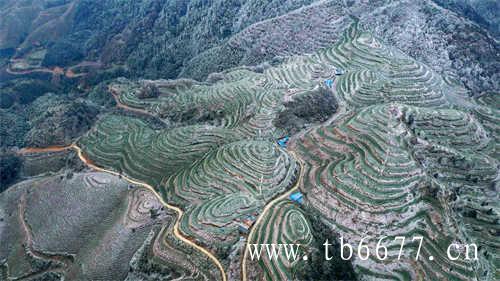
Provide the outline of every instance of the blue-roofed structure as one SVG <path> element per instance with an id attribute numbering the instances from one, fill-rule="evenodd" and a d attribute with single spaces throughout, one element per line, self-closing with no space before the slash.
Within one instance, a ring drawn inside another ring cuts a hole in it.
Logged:
<path id="1" fill-rule="evenodd" d="M 286 136 L 282 138 L 277 141 L 278 145 L 283 148 L 286 148 L 287 146 L 288 140 L 289 142 L 289 138 L 290 137 Z"/>
<path id="2" fill-rule="evenodd" d="M 326 79 L 325 81 L 325 85 L 329 88 L 331 88 L 333 85 L 333 79 Z"/>
<path id="3" fill-rule="evenodd" d="M 238 229 L 241 234 L 248 234 L 249 232 L 249 227 L 248 227 L 244 225 L 240 225 L 239 224 Z"/>
<path id="4" fill-rule="evenodd" d="M 341 75 L 345 74 L 345 70 L 344 70 L 341 68 L 336 68 L 335 71 L 335 75 Z"/>
<path id="5" fill-rule="evenodd" d="M 300 204 L 304 203 L 303 202 L 303 194 L 300 192 L 296 192 L 292 193 L 289 197 L 289 199 Z"/>
<path id="6" fill-rule="evenodd" d="M 253 215 L 248 215 L 244 217 L 246 218 L 244 219 L 252 220 L 250 221 L 255 221 L 256 219 L 257 218 Z"/>

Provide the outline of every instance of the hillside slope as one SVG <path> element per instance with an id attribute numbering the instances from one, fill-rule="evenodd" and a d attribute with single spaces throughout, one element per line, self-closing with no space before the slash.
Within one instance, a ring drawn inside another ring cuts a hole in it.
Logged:
<path id="1" fill-rule="evenodd" d="M 295 1 L 291 0 L 207 1 L 99 1 L 83 0 L 9 1 L 1 1 L 0 38 L 3 70 L 13 79 L 0 82 L 1 156 L 8 173 L 3 173 L 0 197 L 0 242 L 0 276 L 0 280 L 262 280 L 343 280 L 472 280 L 491 281 L 500 279 L 499 249 L 500 241 L 500 135 L 499 54 L 494 32 L 452 7 L 429 0 L 405 1 Z M 300 243 L 299 259 L 273 258 L 251 259 L 247 246 L 252 243 Z M 451 243 L 478 244 L 478 258 L 451 260 L 446 254 Z M 369 245 L 371 256 L 365 260 L 355 248 L 354 258 L 340 262 L 340 238 L 354 246 Z M 323 242 L 330 240 L 337 259 L 323 262 Z M 373 255 L 382 237 L 387 259 Z M 404 252 L 395 238 L 405 236 Z M 422 248 L 411 239 L 422 236 Z"/>
<path id="2" fill-rule="evenodd" d="M 2 11 L 0 48 L 5 56 L 25 59 L 35 51 L 46 50 L 44 65 L 72 66 L 76 60 L 99 61 L 108 67 L 112 65 L 125 65 L 132 76 L 147 78 L 166 78 L 185 77 L 203 80 L 211 73 L 240 65 L 254 65 L 276 58 L 292 54 L 309 53 L 337 42 L 339 36 L 354 16 L 384 41 L 396 46 L 407 54 L 432 66 L 436 71 L 450 75 L 461 81 L 473 95 L 498 90 L 498 43 L 487 31 L 497 37 L 498 24 L 494 19 L 495 5 L 488 14 L 488 4 L 478 4 L 473 1 L 437 1 L 441 6 L 430 0 L 406 1 L 347 1 L 275 0 L 266 2 L 237 0 L 208 2 L 198 1 L 165 2 L 149 0 L 123 2 L 78 0 L 72 1 L 46 1 L 38 0 L 31 5 L 10 1 L 4 2 Z M 477 17 L 472 17 L 457 6 L 476 11 Z M 59 57 L 64 50 L 64 59 L 52 59 Z"/>

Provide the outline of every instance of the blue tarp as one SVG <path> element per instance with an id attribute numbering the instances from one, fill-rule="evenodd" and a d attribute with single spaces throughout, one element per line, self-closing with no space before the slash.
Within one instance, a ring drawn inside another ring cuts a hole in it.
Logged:
<path id="1" fill-rule="evenodd" d="M 288 140 L 289 140 L 289 137 L 287 136 L 285 137 L 284 137 L 278 140 L 277 144 L 278 142 L 278 146 L 279 144 L 282 148 L 286 148 Z"/>
<path id="2" fill-rule="evenodd" d="M 290 200 L 291 200 L 300 204 L 302 204 L 303 200 L 303 194 L 300 192 L 297 192 L 293 193 L 289 196 Z"/>

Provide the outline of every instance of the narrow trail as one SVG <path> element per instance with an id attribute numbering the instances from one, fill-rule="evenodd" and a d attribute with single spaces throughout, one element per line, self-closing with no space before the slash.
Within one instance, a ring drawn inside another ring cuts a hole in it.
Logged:
<path id="1" fill-rule="evenodd" d="M 268 203 L 265 207 L 252 227 L 247 239 L 247 242 L 245 246 L 243 258 L 241 266 L 242 277 L 242 281 L 247 281 L 247 275 L 246 266 L 248 255 L 248 244 L 252 239 L 255 234 L 256 226 L 260 223 L 272 206 L 282 199 L 284 199 L 299 188 L 300 183 L 303 181 L 304 167 L 301 159 L 297 156 L 293 150 L 286 151 L 296 160 L 300 167 L 300 171 L 299 176 L 294 186 L 283 194 Z M 338 104 L 337 111 L 327 120 L 319 125 L 313 126 L 307 129 L 302 131 L 295 135 L 290 138 L 290 143 L 296 141 L 309 132 L 315 128 L 322 126 L 327 126 L 332 124 L 336 121 L 348 114 L 347 108 L 345 103 L 337 95 L 336 90 L 335 83 L 331 90 L 332 95 L 334 95 L 337 100 Z"/>
<path id="2" fill-rule="evenodd" d="M 122 103 L 119 99 L 119 95 L 116 89 L 115 89 L 111 86 L 108 88 L 114 99 L 118 108 L 120 108 L 138 113 L 151 116 L 155 116 L 152 113 L 147 111 L 147 110 L 131 107 L 127 105 Z"/>
<path id="3" fill-rule="evenodd" d="M 19 154 L 23 154 L 21 155 L 32 153 L 36 153 L 53 152 L 57 152 L 67 150 L 72 148 L 72 145 L 67 145 L 69 146 L 51 146 L 43 148 L 32 147 L 28 147 L 22 148 L 19 152 Z"/>
<path id="4" fill-rule="evenodd" d="M 179 229 L 179 225 L 184 212 L 178 207 L 168 204 L 157 192 L 152 186 L 146 183 L 135 180 L 119 173 L 115 171 L 105 169 L 93 164 L 90 160 L 85 157 L 81 148 L 75 144 L 70 144 L 72 145 L 61 147 L 57 146 L 44 148 L 24 148 L 19 152 L 22 154 L 32 153 L 55 152 L 69 149 L 73 149 L 76 151 L 79 158 L 83 163 L 94 170 L 118 176 L 131 183 L 146 188 L 154 194 L 163 206 L 176 212 L 177 216 L 173 229 L 173 233 L 175 237 L 204 254 L 215 263 L 221 274 L 221 281 L 227 281 L 227 275 L 220 261 L 209 251 L 201 246 L 198 245 L 182 234 Z"/>
<path id="5" fill-rule="evenodd" d="M 5 68 L 6 72 L 12 75 L 25 75 L 35 73 L 49 73 L 53 75 L 63 75 L 69 78 L 75 78 L 84 76 L 88 74 L 87 72 L 77 73 L 74 72 L 75 69 L 81 67 L 93 67 L 98 68 L 102 66 L 102 63 L 98 61 L 97 62 L 91 61 L 84 61 L 75 65 L 68 67 L 61 67 L 55 66 L 51 68 L 47 67 L 38 67 L 27 69 L 21 70 L 17 70 L 12 68 L 12 63 L 16 63 L 23 62 L 25 59 L 12 59 L 9 65 Z"/>
<path id="6" fill-rule="evenodd" d="M 28 70 L 21 70 L 17 71 L 13 70 L 9 67 L 7 67 L 6 70 L 7 73 L 14 75 L 24 75 L 38 72 L 43 73 L 49 73 L 53 75 L 56 73 L 52 70 L 47 68 L 34 69 Z"/>
<path id="7" fill-rule="evenodd" d="M 299 164 L 300 168 L 299 176 L 296 181 L 293 187 L 287 191 L 271 201 L 267 204 L 258 218 L 253 225 L 247 239 L 247 242 L 245 246 L 243 258 L 241 266 L 242 281 L 247 281 L 247 277 L 246 264 L 247 263 L 249 250 L 248 249 L 249 242 L 254 238 L 255 232 L 257 228 L 256 226 L 263 220 L 267 213 L 271 208 L 273 206 L 278 202 L 288 197 L 292 193 L 297 190 L 299 186 L 303 179 L 303 175 L 304 171 L 303 165 L 300 159 L 296 155 L 294 151 L 288 151 L 297 162 Z"/>
<path id="8" fill-rule="evenodd" d="M 25 219 L 26 199 L 26 193 L 23 193 L 20 198 L 20 201 L 18 205 L 19 218 L 25 238 L 26 244 L 26 250 L 35 258 L 42 260 L 47 260 L 54 261 L 57 263 L 55 267 L 45 269 L 40 272 L 33 272 L 23 276 L 19 277 L 19 280 L 30 280 L 36 277 L 41 276 L 47 272 L 61 272 L 73 261 L 67 257 L 54 255 L 46 254 L 41 251 L 35 249 L 33 245 L 33 240 L 30 226 L 28 224 Z"/>

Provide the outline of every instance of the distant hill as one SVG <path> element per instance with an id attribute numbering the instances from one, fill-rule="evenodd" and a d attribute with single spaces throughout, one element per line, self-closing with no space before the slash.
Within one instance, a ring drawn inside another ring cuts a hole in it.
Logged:
<path id="1" fill-rule="evenodd" d="M 0 276 L 0 280 L 255 280 L 264 281 L 287 280 L 499 280 L 500 220 L 500 109 L 500 52 L 495 30 L 497 8 L 489 2 L 412 0 L 395 1 L 225 0 L 162 1 L 158 0 L 0 1 Z M 248 245 L 297 244 L 298 257 L 264 255 L 257 261 L 252 258 Z M 450 259 L 450 246 L 477 244 L 477 258 Z M 344 260 L 338 257 L 347 242 L 355 258 Z M 333 260 L 324 260 L 323 245 L 330 245 Z"/>
<path id="2" fill-rule="evenodd" d="M 68 66 L 76 64 L 77 60 L 100 61 L 106 66 L 123 65 L 128 69 L 131 77 L 155 78 L 168 78 L 185 77 L 203 80 L 212 72 L 244 64 L 254 65 L 282 56 L 313 51 L 335 43 L 353 15 L 378 36 L 397 46 L 411 56 L 431 65 L 436 71 L 449 73 L 462 82 L 474 94 L 498 90 L 498 46 L 492 36 L 498 36 L 498 4 L 493 1 L 462 0 L 458 1 L 437 0 L 399 1 L 323 1 L 301 0 L 274 0 L 262 2 L 257 0 L 207 1 L 165 1 L 143 0 L 139 1 L 38 0 L 26 2 L 8 1 L 0 2 L 0 53 L 19 58 L 28 56 L 35 50 L 47 50 L 42 64 L 46 66 Z M 64 48 L 64 57 L 59 53 Z"/>
<path id="3" fill-rule="evenodd" d="M 467 18 L 485 28 L 490 32 L 498 39 L 500 36 L 500 2 L 495 0 L 433 0 L 435 2 L 443 7 L 453 11 Z"/>

